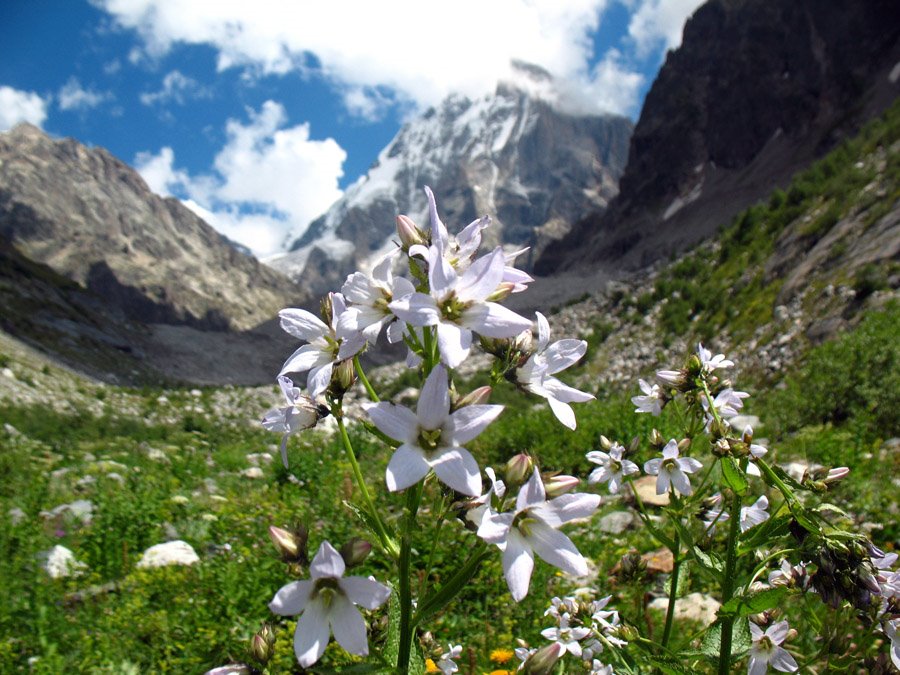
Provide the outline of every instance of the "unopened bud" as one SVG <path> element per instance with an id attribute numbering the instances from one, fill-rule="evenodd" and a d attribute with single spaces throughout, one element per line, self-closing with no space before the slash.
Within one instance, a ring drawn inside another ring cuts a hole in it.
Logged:
<path id="1" fill-rule="evenodd" d="M 513 347 L 513 343 L 510 338 L 493 338 L 481 336 L 480 341 L 480 345 L 484 351 L 498 358 L 503 359 L 507 357 Z"/>
<path id="2" fill-rule="evenodd" d="M 743 431 L 741 441 L 747 444 L 751 444 L 753 437 L 753 430 L 751 426 L 746 426 Z"/>
<path id="3" fill-rule="evenodd" d="M 600 437 L 600 444 L 601 448 L 605 451 L 609 451 L 612 446 L 611 442 L 606 436 L 602 435 Z"/>
<path id="4" fill-rule="evenodd" d="M 491 386 L 482 386 L 472 391 L 458 400 L 453 408 L 456 410 L 471 405 L 477 405 L 486 404 L 489 400 L 492 390 Z"/>
<path id="5" fill-rule="evenodd" d="M 532 458 L 524 453 L 518 453 L 507 461 L 504 471 L 505 482 L 509 485 L 518 485 L 523 484 L 533 471 L 534 467 L 534 462 Z"/>
<path id="6" fill-rule="evenodd" d="M 695 377 L 701 374 L 702 370 L 702 362 L 696 354 L 692 354 L 687 362 L 686 367 L 687 374 L 692 377 Z"/>
<path id="7" fill-rule="evenodd" d="M 678 449 L 680 453 L 682 453 L 689 449 L 691 445 L 691 438 L 682 438 L 677 444 Z"/>
<path id="8" fill-rule="evenodd" d="M 681 370 L 661 370 L 656 372 L 656 379 L 659 385 L 665 389 L 670 389 L 685 390 L 687 387 L 687 377 L 685 371 Z"/>
<path id="9" fill-rule="evenodd" d="M 825 478 L 823 479 L 826 484 L 837 482 L 843 479 L 849 474 L 850 470 L 848 467 L 837 467 L 829 470 Z"/>
<path id="10" fill-rule="evenodd" d="M 355 383 L 357 378 L 353 363 L 350 358 L 340 362 L 333 367 L 332 375 L 329 387 L 329 391 L 334 397 L 339 398 L 351 388 Z"/>
<path id="11" fill-rule="evenodd" d="M 627 642 L 631 642 L 634 641 L 640 637 L 639 631 L 631 625 L 621 624 L 616 631 L 617 637 Z"/>
<path id="12" fill-rule="evenodd" d="M 262 636 L 266 640 L 267 644 L 274 645 L 276 640 L 276 636 L 274 631 L 271 625 L 267 623 L 263 623 L 259 631 L 258 630 L 258 635 Z"/>
<path id="13" fill-rule="evenodd" d="M 551 499 L 570 492 L 578 486 L 580 482 L 578 478 L 568 475 L 552 475 L 543 481 L 547 499 Z"/>
<path id="14" fill-rule="evenodd" d="M 293 531 L 288 530 L 271 525 L 268 531 L 270 538 L 281 556 L 283 562 L 296 563 L 305 563 L 307 559 L 306 547 L 308 534 L 303 526 L 299 526 Z"/>
<path id="15" fill-rule="evenodd" d="M 409 217 L 404 215 L 398 215 L 396 219 L 397 232 L 404 250 L 408 250 L 411 246 L 418 245 L 424 245 L 429 242 L 425 233 L 421 231 Z"/>
<path id="16" fill-rule="evenodd" d="M 626 454 L 632 454 L 636 452 L 639 448 L 640 444 L 640 436 L 634 436 L 629 443 L 627 447 Z"/>
<path id="17" fill-rule="evenodd" d="M 664 447 L 667 443 L 667 442 L 662 435 L 658 430 L 654 428 L 651 432 L 649 441 L 652 446 L 658 449 Z"/>
<path id="18" fill-rule="evenodd" d="M 266 638 L 262 630 L 254 635 L 251 641 L 250 651 L 254 658 L 265 665 L 268 662 L 274 653 L 274 638 L 271 642 Z"/>
<path id="19" fill-rule="evenodd" d="M 352 538 L 341 547 L 340 554 L 348 568 L 354 567 L 362 563 L 370 553 L 372 548 L 372 544 L 364 539 L 358 538 Z"/>
<path id="20" fill-rule="evenodd" d="M 785 638 L 785 642 L 792 641 L 798 637 L 798 631 L 793 628 L 789 628 Z"/>
<path id="21" fill-rule="evenodd" d="M 522 672 L 526 675 L 549 675 L 553 670 L 557 662 L 563 654 L 565 650 L 564 645 L 559 642 L 555 642 L 543 647 L 529 657 L 524 663 L 522 667 Z"/>
<path id="22" fill-rule="evenodd" d="M 727 439 L 723 438 L 719 438 L 713 446 L 712 450 L 713 454 L 719 457 L 729 456 L 731 453 L 731 447 Z"/>

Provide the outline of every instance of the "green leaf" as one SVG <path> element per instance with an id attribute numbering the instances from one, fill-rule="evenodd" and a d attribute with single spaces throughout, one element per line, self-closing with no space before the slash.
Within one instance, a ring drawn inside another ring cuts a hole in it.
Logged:
<path id="1" fill-rule="evenodd" d="M 719 555 L 714 552 L 707 553 L 703 551 L 697 546 L 693 546 L 690 550 L 692 555 L 701 568 L 718 576 L 724 572 L 724 563 Z"/>
<path id="2" fill-rule="evenodd" d="M 783 514 L 771 517 L 762 523 L 744 532 L 739 535 L 739 555 L 749 552 L 770 544 L 772 540 L 787 533 L 789 524 L 794 517 L 789 512 Z"/>
<path id="3" fill-rule="evenodd" d="M 700 646 L 700 652 L 714 663 L 719 661 L 722 632 L 722 619 L 720 618 L 705 633 Z M 741 656 L 751 647 L 751 639 L 748 620 L 737 620 L 732 627 L 731 660 Z"/>
<path id="4" fill-rule="evenodd" d="M 784 483 L 788 486 L 796 490 L 800 490 L 811 491 L 810 488 L 806 487 L 802 484 L 790 476 L 785 470 L 774 464 L 769 467 L 776 476 Z"/>
<path id="5" fill-rule="evenodd" d="M 722 457 L 721 464 L 723 477 L 727 485 L 736 493 L 743 496 L 748 490 L 749 484 L 745 475 L 732 457 Z"/>
<path id="6" fill-rule="evenodd" d="M 720 608 L 718 613 L 721 617 L 732 615 L 744 617 L 759 613 L 775 607 L 780 603 L 787 591 L 786 587 L 777 587 L 763 590 L 749 595 L 734 597 Z"/>
<path id="7" fill-rule="evenodd" d="M 400 616 L 401 612 L 399 596 L 397 592 L 392 592 L 389 599 L 388 606 L 388 627 L 383 654 L 385 658 L 392 666 L 396 667 L 399 654 L 400 638 Z"/>
<path id="8" fill-rule="evenodd" d="M 375 544 L 380 546 L 380 541 L 377 524 L 367 510 L 358 506 L 347 500 L 343 500 L 343 504 L 362 522 L 372 535 Z M 385 531 L 388 538 L 388 544 L 393 546 L 399 551 L 399 546 L 385 523 Z"/>

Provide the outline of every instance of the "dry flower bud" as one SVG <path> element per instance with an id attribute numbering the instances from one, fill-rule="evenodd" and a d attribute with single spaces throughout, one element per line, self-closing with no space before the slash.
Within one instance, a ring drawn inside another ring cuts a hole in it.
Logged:
<path id="1" fill-rule="evenodd" d="M 274 526 L 270 526 L 268 531 L 271 540 L 280 554 L 283 561 L 293 563 L 305 563 L 307 560 L 307 554 L 306 550 L 307 542 L 307 532 L 302 526 L 298 526 L 293 532 L 285 529 Z"/>
<path id="2" fill-rule="evenodd" d="M 650 434 L 650 444 L 658 449 L 664 447 L 667 443 L 667 442 L 657 429 L 654 428 Z"/>
<path id="3" fill-rule="evenodd" d="M 691 438 L 683 438 L 678 442 L 677 446 L 680 453 L 682 453 L 686 451 L 690 448 L 691 444 Z"/>
<path id="4" fill-rule="evenodd" d="M 364 539 L 354 537 L 344 544 L 340 550 L 340 554 L 348 569 L 354 567 L 362 563 L 370 553 L 372 548 L 372 544 Z"/>

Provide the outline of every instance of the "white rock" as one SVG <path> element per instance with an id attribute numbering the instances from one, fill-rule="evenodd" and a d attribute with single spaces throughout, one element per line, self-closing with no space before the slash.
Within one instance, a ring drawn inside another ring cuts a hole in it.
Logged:
<path id="1" fill-rule="evenodd" d="M 199 397 L 202 396 L 202 391 L 198 389 L 192 389 L 190 392 L 191 396 L 195 397 Z"/>
<path id="2" fill-rule="evenodd" d="M 599 520 L 598 525 L 599 530 L 606 533 L 615 534 L 620 534 L 630 527 L 634 521 L 634 515 L 629 511 L 615 511 L 605 515 Z"/>
<path id="3" fill-rule="evenodd" d="M 3 368 L 2 371 L 3 376 L 11 379 L 15 379 L 15 376 L 12 370 L 8 368 Z"/>
<path id="4" fill-rule="evenodd" d="M 254 466 L 243 470 L 239 473 L 246 478 L 256 479 L 263 478 L 265 473 L 258 466 Z"/>
<path id="5" fill-rule="evenodd" d="M 254 453 L 246 455 L 246 458 L 249 464 L 253 466 L 258 466 L 262 463 L 267 464 L 273 462 L 273 456 L 266 452 L 261 453 Z"/>
<path id="6" fill-rule="evenodd" d="M 71 576 L 86 568 L 85 564 L 76 560 L 72 551 L 64 546 L 58 545 L 47 551 L 41 555 L 44 559 L 43 567 L 50 577 L 55 579 Z"/>
<path id="7" fill-rule="evenodd" d="M 165 452 L 157 448 L 150 447 L 147 451 L 147 456 L 149 460 L 160 462 L 168 463 L 169 461 L 168 457 Z"/>
<path id="8" fill-rule="evenodd" d="M 81 521 L 86 525 L 90 523 L 92 519 L 94 506 L 90 500 L 77 500 L 71 503 L 60 505 L 49 511 L 42 511 L 40 514 L 46 518 L 50 518 L 70 514 Z"/>
<path id="9" fill-rule="evenodd" d="M 199 558 L 193 548 L 187 543 L 181 540 L 176 540 L 152 546 L 145 551 L 136 566 L 140 568 L 152 568 L 173 565 L 191 565 L 199 562 Z"/>
<path id="10" fill-rule="evenodd" d="M 711 624 L 716 618 L 716 613 L 721 605 L 715 598 L 695 592 L 675 600 L 674 619 L 697 621 L 704 624 Z M 668 598 L 657 598 L 648 605 L 650 609 L 666 612 L 668 605 Z"/>

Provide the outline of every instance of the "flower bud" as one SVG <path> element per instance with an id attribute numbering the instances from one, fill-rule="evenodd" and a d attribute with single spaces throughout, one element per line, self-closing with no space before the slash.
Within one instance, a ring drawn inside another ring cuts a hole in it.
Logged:
<path id="1" fill-rule="evenodd" d="M 748 444 L 752 443 L 753 435 L 753 430 L 751 426 L 746 426 L 743 431 L 741 439 L 743 443 Z"/>
<path id="2" fill-rule="evenodd" d="M 687 389 L 687 376 L 684 370 L 661 370 L 656 372 L 656 378 L 657 382 L 662 388 L 669 389 L 675 389 L 683 391 Z"/>
<path id="3" fill-rule="evenodd" d="M 731 446 L 726 438 L 719 438 L 714 444 L 712 450 L 713 454 L 719 457 L 729 456 L 731 453 Z"/>
<path id="4" fill-rule="evenodd" d="M 611 442 L 606 436 L 602 435 L 600 437 L 600 444 L 601 448 L 605 451 L 609 451 L 612 446 Z"/>
<path id="5" fill-rule="evenodd" d="M 357 378 L 353 363 L 351 359 L 347 359 L 336 364 L 333 368 L 332 375 L 328 391 L 336 398 L 341 398 L 355 383 Z"/>
<path id="6" fill-rule="evenodd" d="M 250 651 L 254 658 L 264 664 L 268 662 L 274 653 L 275 636 L 270 627 L 265 623 L 260 631 L 255 634 L 251 640 Z"/>
<path id="7" fill-rule="evenodd" d="M 426 245 L 428 241 L 427 235 L 417 227 L 413 221 L 407 216 L 403 215 L 398 215 L 396 219 L 397 232 L 401 242 L 403 250 L 407 251 L 411 246 L 418 245 Z"/>
<path id="8" fill-rule="evenodd" d="M 307 561 L 307 542 L 308 534 L 306 530 L 302 525 L 298 525 L 293 532 L 279 527 L 271 526 L 268 531 L 271 540 L 280 554 L 283 561 L 291 563 L 301 563 L 305 564 Z"/>
<path id="9" fill-rule="evenodd" d="M 544 481 L 545 494 L 548 499 L 554 498 L 569 492 L 576 488 L 580 482 L 578 478 L 568 475 L 550 475 Z"/>
<path id="10" fill-rule="evenodd" d="M 640 633 L 634 626 L 623 624 L 618 627 L 616 633 L 619 638 L 627 642 L 631 642 L 636 640 L 640 637 Z"/>
<path id="11" fill-rule="evenodd" d="M 522 672 L 526 675 L 549 675 L 553 670 L 557 662 L 564 652 L 566 648 L 559 642 L 555 642 L 543 647 L 529 657 L 524 663 L 522 667 Z"/>
<path id="12" fill-rule="evenodd" d="M 691 444 L 691 438 L 682 438 L 677 444 L 678 449 L 680 453 L 684 453 L 690 448 Z"/>
<path id="13" fill-rule="evenodd" d="M 844 478 L 849 474 L 850 470 L 848 467 L 837 467 L 829 470 L 823 481 L 827 484 L 838 482 Z"/>
<path id="14" fill-rule="evenodd" d="M 700 359 L 696 354 L 692 354 L 688 360 L 686 366 L 687 375 L 693 378 L 699 376 L 702 372 L 702 363 Z"/>
<path id="15" fill-rule="evenodd" d="M 640 436 L 634 436 L 629 443 L 626 450 L 626 454 L 629 455 L 634 454 L 639 449 L 640 445 Z"/>
<path id="16" fill-rule="evenodd" d="M 370 553 L 372 548 L 372 544 L 364 539 L 354 537 L 345 543 L 340 550 L 340 554 L 348 568 L 354 567 L 362 563 Z"/>
<path id="17" fill-rule="evenodd" d="M 486 404 L 489 400 L 492 390 L 491 386 L 483 386 L 476 389 L 459 399 L 458 400 L 453 407 L 453 411 L 471 405 L 477 405 Z"/>
<path id="18" fill-rule="evenodd" d="M 649 441 L 652 446 L 658 449 L 663 448 L 667 443 L 667 442 L 657 429 L 654 428 L 651 432 Z"/>
<path id="19" fill-rule="evenodd" d="M 505 482 L 509 485 L 522 485 L 534 470 L 534 462 L 532 458 L 524 453 L 519 453 L 511 458 L 506 464 L 504 471 Z"/>

